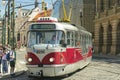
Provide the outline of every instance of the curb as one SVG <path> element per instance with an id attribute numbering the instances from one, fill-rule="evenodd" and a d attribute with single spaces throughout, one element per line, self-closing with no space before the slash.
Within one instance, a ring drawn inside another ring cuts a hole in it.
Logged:
<path id="1" fill-rule="evenodd" d="M 27 71 L 22 70 L 24 71 L 15 72 L 15 76 L 12 77 L 10 74 L 4 75 L 3 74 L 2 78 L 0 78 L 0 80 L 4 80 L 17 77 L 25 73 Z"/>

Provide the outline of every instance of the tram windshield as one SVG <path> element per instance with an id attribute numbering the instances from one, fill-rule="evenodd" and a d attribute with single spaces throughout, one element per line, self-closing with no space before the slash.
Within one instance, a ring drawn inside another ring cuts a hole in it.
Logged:
<path id="1" fill-rule="evenodd" d="M 52 30 L 54 31 L 50 30 L 52 31 L 49 30 L 45 31 L 40 30 L 36 31 L 29 31 L 28 34 L 28 47 L 30 47 L 34 45 L 45 44 L 45 45 L 48 44 L 55 45 L 59 45 L 61 40 L 65 38 L 64 37 L 63 31 L 58 31 Z"/>

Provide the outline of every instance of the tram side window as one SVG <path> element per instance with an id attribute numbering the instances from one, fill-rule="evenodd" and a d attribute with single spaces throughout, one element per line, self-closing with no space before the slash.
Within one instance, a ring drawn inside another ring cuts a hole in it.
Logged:
<path id="1" fill-rule="evenodd" d="M 85 41 L 86 47 L 85 48 L 86 54 L 88 51 L 88 35 L 86 35 L 85 37 L 86 39 L 86 43 Z"/>
<path id="2" fill-rule="evenodd" d="M 82 43 L 83 45 L 82 40 L 82 35 L 81 33 L 79 39 L 80 37 L 80 45 L 82 48 Z"/>
<path id="3" fill-rule="evenodd" d="M 75 46 L 75 32 L 70 31 L 68 32 L 67 33 L 67 45 L 70 47 Z"/>
<path id="4" fill-rule="evenodd" d="M 86 34 L 85 35 L 85 40 L 84 45 L 85 43 L 84 50 L 85 48 L 85 52 L 86 54 L 88 50 L 87 45 L 88 38 Z"/>
<path id="5" fill-rule="evenodd" d="M 83 54 L 86 53 L 86 39 L 85 34 L 81 34 L 81 40 L 82 52 Z"/>
<path id="6" fill-rule="evenodd" d="M 83 42 L 82 49 L 82 53 L 85 53 L 85 42 L 84 33 L 82 36 L 82 44 Z"/>
<path id="7" fill-rule="evenodd" d="M 85 50 L 84 49 L 84 34 L 81 33 L 80 36 L 80 44 L 81 42 L 80 46 L 82 50 L 82 54 L 84 54 Z"/>
<path id="8" fill-rule="evenodd" d="M 67 45 L 70 45 L 70 32 L 67 32 Z"/>
<path id="9" fill-rule="evenodd" d="M 80 40 L 80 36 L 79 32 L 75 32 L 75 45 L 76 47 L 80 47 L 80 42 L 81 44 Z"/>

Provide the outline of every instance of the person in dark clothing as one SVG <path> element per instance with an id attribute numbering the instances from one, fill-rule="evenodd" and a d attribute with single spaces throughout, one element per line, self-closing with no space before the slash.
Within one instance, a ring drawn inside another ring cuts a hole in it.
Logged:
<path id="1" fill-rule="evenodd" d="M 14 76 L 16 74 L 14 72 L 15 68 L 16 56 L 15 48 L 12 48 L 11 52 L 10 50 L 10 72 L 11 76 Z"/>

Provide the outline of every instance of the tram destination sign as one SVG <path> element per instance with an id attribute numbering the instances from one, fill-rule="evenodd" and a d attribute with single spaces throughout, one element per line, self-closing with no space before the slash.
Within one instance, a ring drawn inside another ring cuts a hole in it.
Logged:
<path id="1" fill-rule="evenodd" d="M 55 24 L 33 24 L 31 27 L 31 29 L 55 29 Z"/>

